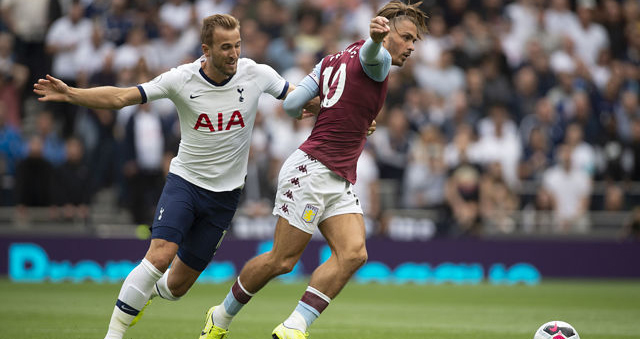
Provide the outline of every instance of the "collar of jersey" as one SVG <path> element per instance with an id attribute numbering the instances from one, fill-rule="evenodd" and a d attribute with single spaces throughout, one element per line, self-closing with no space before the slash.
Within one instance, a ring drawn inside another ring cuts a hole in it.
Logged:
<path id="1" fill-rule="evenodd" d="M 218 83 L 213 80 L 207 76 L 202 68 L 201 69 L 200 67 L 199 72 L 204 79 L 211 84 L 215 86 L 223 86 L 227 84 L 233 77 L 235 74 L 226 79 L 220 83 Z"/>

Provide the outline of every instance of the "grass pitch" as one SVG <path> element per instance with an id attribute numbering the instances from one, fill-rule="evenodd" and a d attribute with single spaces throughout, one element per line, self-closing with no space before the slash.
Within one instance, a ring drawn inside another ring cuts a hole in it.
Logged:
<path id="1" fill-rule="evenodd" d="M 539 286 L 496 286 L 485 284 L 474 286 L 436 285 L 405 285 L 349 284 L 310 329 L 312 339 L 422 339 L 426 338 L 443 339 L 532 339 L 534 331 L 543 323 L 550 320 L 564 320 L 574 325 L 583 339 L 595 338 L 622 339 L 640 338 L 640 281 L 602 281 L 571 280 L 567 281 L 545 281 Z M 14 284 L 6 280 L 0 280 L 0 339 L 48 339 L 103 338 L 121 284 L 66 283 L 60 284 Z M 179 302 L 170 302 L 157 298 L 147 310 L 142 320 L 127 332 L 125 338 L 148 339 L 194 339 L 199 336 L 206 310 L 212 305 L 221 302 L 230 287 L 230 283 L 220 285 L 198 284 Z M 271 330 L 289 315 L 306 287 L 306 283 L 285 284 L 280 282 L 272 282 L 245 307 L 232 324 L 229 339 L 270 339 Z"/>

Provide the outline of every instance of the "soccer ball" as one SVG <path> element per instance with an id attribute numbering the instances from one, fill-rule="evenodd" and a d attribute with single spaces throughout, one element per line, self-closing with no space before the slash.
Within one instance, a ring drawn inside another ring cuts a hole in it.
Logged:
<path id="1" fill-rule="evenodd" d="M 579 335 L 572 325 L 562 321 L 551 321 L 544 324 L 536 331 L 533 339 L 580 339 Z"/>

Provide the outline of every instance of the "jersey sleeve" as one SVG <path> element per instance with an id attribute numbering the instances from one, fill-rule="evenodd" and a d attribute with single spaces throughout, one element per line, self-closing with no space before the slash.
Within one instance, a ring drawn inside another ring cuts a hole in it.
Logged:
<path id="1" fill-rule="evenodd" d="M 256 80 L 259 86 L 265 94 L 267 93 L 278 99 L 284 98 L 287 92 L 289 87 L 289 83 L 278 74 L 274 69 L 267 65 L 261 64 L 255 64 L 255 70 Z"/>
<path id="2" fill-rule="evenodd" d="M 382 82 L 388 76 L 391 65 L 391 57 L 389 52 L 383 47 L 381 43 L 376 43 L 370 38 L 368 38 L 360 49 L 359 55 L 359 59 L 365 73 L 372 79 L 378 82 Z"/>
<path id="3" fill-rule="evenodd" d="M 302 113 L 302 107 L 311 99 L 318 95 L 319 85 L 318 86 L 319 81 L 321 62 L 314 67 L 313 71 L 302 80 L 298 85 L 286 98 L 283 103 L 283 108 L 288 115 L 295 118 L 299 117 Z"/>
<path id="4" fill-rule="evenodd" d="M 142 97 L 142 103 L 144 103 L 162 98 L 169 98 L 178 92 L 178 87 L 185 82 L 181 79 L 180 72 L 176 67 L 160 75 L 148 82 L 136 86 L 141 93 Z"/>

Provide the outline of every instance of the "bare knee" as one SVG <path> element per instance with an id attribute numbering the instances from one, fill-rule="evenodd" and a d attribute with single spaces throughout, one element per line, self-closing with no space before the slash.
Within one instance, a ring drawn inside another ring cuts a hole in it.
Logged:
<path id="1" fill-rule="evenodd" d="M 273 253 L 270 253 L 268 263 L 267 265 L 269 266 L 274 276 L 288 273 L 292 271 L 298 261 L 299 257 L 295 256 L 278 256 Z"/>
<path id="2" fill-rule="evenodd" d="M 162 272 L 165 272 L 173 260 L 177 252 L 178 245 L 164 240 L 154 239 L 150 247 L 145 256 L 145 258 L 159 270 Z"/>
<path id="3" fill-rule="evenodd" d="M 354 272 L 364 265 L 368 259 L 368 255 L 366 250 L 363 245 L 363 247 L 358 249 L 350 250 L 343 254 L 340 259 L 341 265 L 343 267 L 350 272 Z"/>

